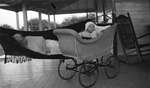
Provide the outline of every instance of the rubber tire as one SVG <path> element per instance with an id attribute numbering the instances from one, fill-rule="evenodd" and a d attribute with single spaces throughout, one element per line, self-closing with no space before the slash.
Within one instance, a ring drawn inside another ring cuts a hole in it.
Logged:
<path id="1" fill-rule="evenodd" d="M 62 69 L 63 64 L 64 65 L 65 65 L 69 64 L 65 61 L 70 60 L 71 60 L 73 64 L 72 65 L 72 66 L 76 66 L 76 60 L 74 59 L 67 59 L 65 60 L 60 60 L 58 66 L 58 75 L 59 75 L 61 79 L 65 80 L 69 80 L 73 78 L 76 72 L 76 71 L 66 69 L 66 66 L 64 67 L 65 69 Z M 66 75 L 61 72 L 64 71 L 67 75 L 68 76 L 64 76 Z M 76 70 L 78 68 L 73 69 Z M 69 74 L 71 75 L 68 75 Z"/>
<path id="2" fill-rule="evenodd" d="M 104 71 L 106 76 L 107 76 L 108 79 L 112 79 L 118 76 L 118 75 L 120 71 L 120 64 L 118 58 L 113 56 L 111 56 L 108 58 L 107 59 L 106 63 L 109 64 L 108 66 L 104 67 Z"/>
<path id="3" fill-rule="evenodd" d="M 87 65 L 96 66 L 95 64 L 91 64 L 87 63 L 88 64 L 85 64 L 80 67 L 79 74 L 79 82 L 81 86 L 85 88 L 89 88 L 95 85 L 98 79 L 99 74 L 98 67 L 96 67 L 91 71 L 92 73 L 92 77 L 94 72 L 95 74 L 94 73 L 94 77 L 95 75 L 94 80 L 88 80 L 90 81 L 94 81 L 89 84 L 84 83 L 84 79 L 83 81 L 82 78 L 86 78 L 81 76 L 84 75 L 87 77 L 87 81 L 90 76 L 89 77 L 88 72 L 85 72 L 85 67 L 83 66 L 89 66 Z M 89 74 L 91 74 L 90 72 Z"/>

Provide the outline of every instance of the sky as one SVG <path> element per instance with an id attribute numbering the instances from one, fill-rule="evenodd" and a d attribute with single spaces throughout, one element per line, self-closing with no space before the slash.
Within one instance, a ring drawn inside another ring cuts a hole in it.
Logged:
<path id="1" fill-rule="evenodd" d="M 11 11 L 2 9 L 0 9 L 0 25 L 7 24 L 11 26 L 16 29 L 17 28 L 16 21 L 16 12 Z M 59 24 L 65 19 L 69 17 L 76 16 L 83 16 L 87 14 L 84 13 L 80 13 L 76 14 L 67 14 L 63 15 L 65 14 L 61 15 L 57 15 L 55 16 L 57 24 L 58 23 Z M 38 18 L 38 13 L 34 11 L 29 11 L 27 12 L 28 16 L 28 20 L 35 18 Z M 19 21 L 20 29 L 23 25 L 23 16 L 22 12 L 23 11 L 19 12 Z M 45 14 L 42 14 L 42 19 L 43 19 L 47 20 L 48 18 L 49 17 Z M 54 21 L 53 18 L 52 14 L 50 17 L 51 22 L 52 21 Z"/>

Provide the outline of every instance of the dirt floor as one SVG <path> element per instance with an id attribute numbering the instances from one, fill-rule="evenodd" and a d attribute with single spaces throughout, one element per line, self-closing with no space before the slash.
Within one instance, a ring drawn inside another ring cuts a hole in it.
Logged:
<path id="1" fill-rule="evenodd" d="M 78 81 L 78 74 L 72 79 L 68 81 L 62 80 L 59 76 L 57 72 L 58 62 L 60 61 L 56 60 L 39 60 L 35 59 L 30 62 L 25 63 L 21 64 L 11 64 L 13 63 L 4 64 L 3 60 L 1 58 L 0 67 L 0 88 L 82 88 Z M 99 69 L 100 71 L 98 80 L 95 86 L 91 87 L 94 88 L 150 88 L 150 64 L 149 56 L 144 56 L 144 58 L 146 61 L 140 64 L 130 64 L 120 63 L 120 74 L 114 79 L 107 79 L 107 78 L 104 73 L 104 72 L 100 67 Z M 132 57 L 131 59 L 135 58 L 136 57 Z"/>

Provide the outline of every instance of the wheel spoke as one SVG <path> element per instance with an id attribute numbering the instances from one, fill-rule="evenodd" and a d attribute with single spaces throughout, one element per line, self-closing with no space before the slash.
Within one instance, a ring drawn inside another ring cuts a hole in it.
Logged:
<path id="1" fill-rule="evenodd" d="M 110 56 L 112 57 L 109 57 L 107 61 L 108 65 L 104 68 L 105 74 L 106 74 L 107 78 L 111 79 L 116 77 L 118 74 L 120 70 L 120 66 L 119 62 L 116 57 Z"/>
<path id="2" fill-rule="evenodd" d="M 76 66 L 76 63 L 74 59 L 66 59 L 68 60 L 60 61 L 60 62 L 58 66 L 58 73 L 60 77 L 61 78 L 65 80 L 67 80 L 72 79 L 76 72 L 74 70 L 78 69 L 73 67 Z"/>
<path id="3" fill-rule="evenodd" d="M 87 64 L 89 63 L 85 64 L 82 66 L 81 66 L 79 74 L 79 82 L 81 85 L 82 86 L 86 88 L 93 87 L 91 86 L 95 85 L 96 81 L 97 81 L 98 77 L 99 74 L 98 69 L 97 70 L 95 66 L 97 65 L 91 64 Z"/>

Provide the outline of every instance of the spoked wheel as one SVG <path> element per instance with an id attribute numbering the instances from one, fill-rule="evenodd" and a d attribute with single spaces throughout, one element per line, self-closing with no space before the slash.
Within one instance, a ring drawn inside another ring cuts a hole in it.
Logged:
<path id="1" fill-rule="evenodd" d="M 119 74 L 120 70 L 120 64 L 118 59 L 116 58 L 118 57 L 111 56 L 107 59 L 107 63 L 106 61 L 107 65 L 104 69 L 105 75 L 106 73 L 107 78 L 111 79 L 114 78 Z"/>
<path id="2" fill-rule="evenodd" d="M 62 78 L 64 80 L 68 80 L 73 78 L 76 72 L 75 70 L 77 70 L 77 67 L 75 67 L 76 65 L 76 60 L 74 59 L 67 59 L 65 60 L 60 60 L 58 67 L 58 73 L 61 79 Z"/>
<path id="3" fill-rule="evenodd" d="M 87 63 L 85 64 L 80 67 L 79 74 L 79 81 L 80 85 L 84 87 L 84 88 L 88 88 L 94 86 L 98 78 L 99 72 L 97 66 L 95 64 L 91 64 Z"/>

